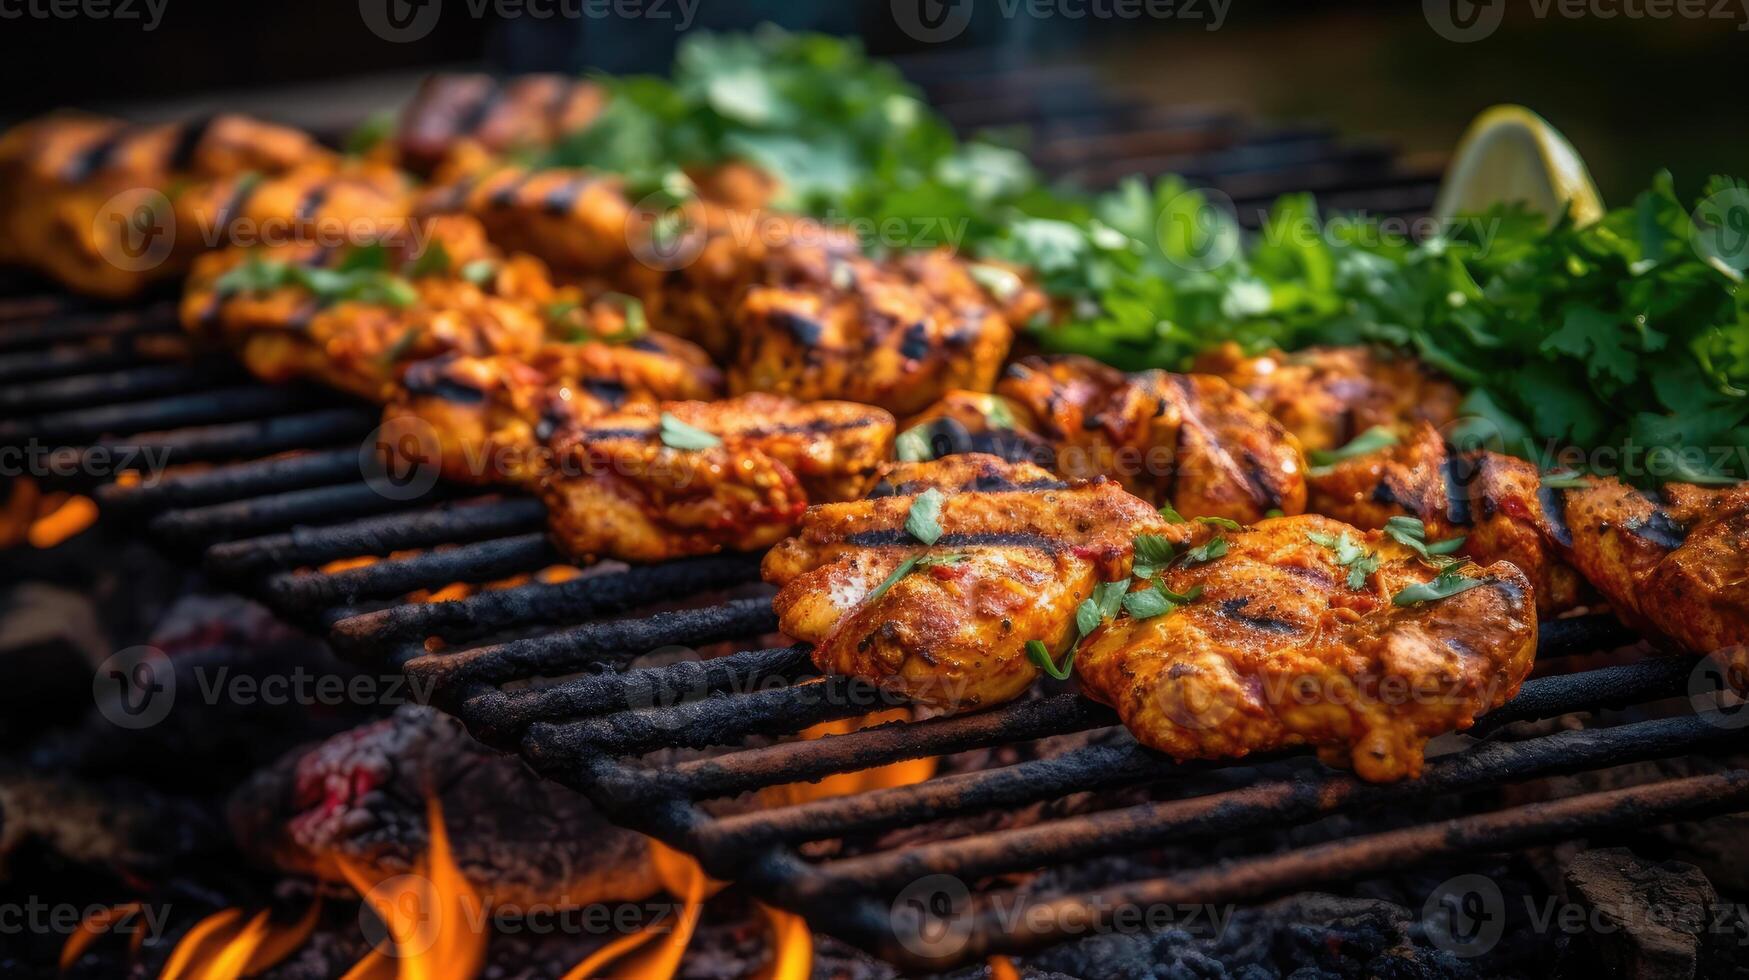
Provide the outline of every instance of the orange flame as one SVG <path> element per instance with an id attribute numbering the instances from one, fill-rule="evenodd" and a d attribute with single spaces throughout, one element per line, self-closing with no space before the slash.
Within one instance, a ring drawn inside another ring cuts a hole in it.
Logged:
<path id="1" fill-rule="evenodd" d="M 1020 972 L 1008 957 L 1000 956 L 989 957 L 988 964 L 990 975 L 990 980 L 1021 980 Z"/>
<path id="2" fill-rule="evenodd" d="M 592 980 L 604 976 L 626 980 L 668 980 L 674 975 L 697 923 L 704 899 L 725 886 L 708 878 L 694 860 L 652 839 L 650 844 L 653 863 L 664 889 L 683 901 L 679 923 L 660 923 L 607 944 L 568 973 L 563 980 Z M 937 759 L 907 760 L 860 772 L 837 774 L 815 783 L 798 783 L 769 788 L 759 794 L 763 806 L 779 806 L 919 782 L 934 775 Z M 813 952 L 811 934 L 802 917 L 759 903 L 772 935 L 773 958 L 760 975 L 763 980 L 806 980 L 812 972 Z M 867 727 L 909 717 L 905 709 L 895 709 L 855 719 L 822 723 L 799 733 L 803 740 L 845 734 Z M 645 949 L 660 936 L 663 940 L 651 949 Z"/>
<path id="3" fill-rule="evenodd" d="M 388 950 L 379 946 L 346 974 L 346 979 L 440 980 L 475 977 L 484 963 L 487 940 L 487 918 L 483 900 L 456 865 L 440 806 L 434 796 L 428 804 L 430 843 L 426 853 L 411 872 L 372 881 L 365 867 L 350 861 L 339 860 L 340 870 L 385 926 Z"/>
<path id="4" fill-rule="evenodd" d="M 63 948 L 59 965 L 61 972 L 67 972 L 96 941 L 120 923 L 129 920 L 140 913 L 144 907 L 138 902 L 129 902 L 109 908 L 98 909 L 86 917 L 74 931 Z M 144 931 L 134 933 L 133 943 L 137 951 L 138 945 L 144 940 Z"/>
<path id="5" fill-rule="evenodd" d="M 320 903 L 318 899 L 297 923 L 282 926 L 271 923 L 269 911 L 262 910 L 244 923 L 242 909 L 229 909 L 213 914 L 194 926 L 177 945 L 160 976 L 160 980 L 232 980 L 261 973 L 283 961 L 305 943 L 314 931 L 320 916 Z"/>

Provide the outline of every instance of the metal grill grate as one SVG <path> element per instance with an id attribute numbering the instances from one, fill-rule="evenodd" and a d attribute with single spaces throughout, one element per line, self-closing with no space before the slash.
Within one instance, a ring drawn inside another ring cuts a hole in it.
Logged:
<path id="1" fill-rule="evenodd" d="M 722 555 L 638 568 L 599 567 L 564 582 L 532 581 L 444 602 L 407 602 L 409 593 L 530 574 L 557 562 L 536 500 L 443 486 L 410 502 L 383 495 L 360 478 L 360 439 L 375 427 L 375 412 L 325 392 L 247 384 L 228 361 L 149 361 L 150 341 L 175 333 L 166 309 L 112 312 L 46 295 L 0 302 L 0 446 L 48 446 L 75 466 L 99 452 L 153 449 L 182 464 L 154 482 L 78 477 L 112 518 L 127 520 L 293 620 L 326 634 L 353 659 L 401 667 L 481 739 L 590 796 L 611 818 L 695 855 L 710 873 L 805 915 L 812 925 L 906 966 L 936 968 L 999 951 L 1024 951 L 1062 938 L 1064 922 L 1096 922 L 1113 903 L 1237 902 L 1467 851 L 1499 850 L 1749 806 L 1749 772 L 1735 771 L 1499 809 L 1397 827 L 1386 824 L 1336 840 L 1042 900 L 1048 915 L 1022 921 L 996 914 L 1003 876 L 1176 842 L 1299 825 L 1340 813 L 1424 814 L 1427 803 L 1525 780 L 1738 745 L 1737 730 L 1696 714 L 1511 740 L 1500 735 L 1507 723 L 1656 701 L 1689 692 L 1693 661 L 1659 657 L 1540 677 L 1471 732 L 1483 741 L 1432 761 L 1421 781 L 1373 786 L 1290 753 L 1233 766 L 1175 764 L 1134 744 L 1106 708 L 1061 692 L 984 711 L 801 741 L 785 739 L 812 725 L 895 706 L 887 695 L 855 679 L 817 676 L 805 646 L 758 646 L 776 624 L 768 599 L 745 589 L 759 577 L 755 557 Z M 1140 170 L 1186 172 L 1244 202 L 1305 188 L 1377 214 L 1420 213 L 1433 198 L 1433 178 L 1400 170 L 1388 150 L 1342 143 L 1316 127 L 1262 129 L 1225 113 L 1170 111 L 1111 99 L 1069 70 L 1050 101 L 976 96 L 1007 87 L 963 84 L 952 71 L 924 80 L 964 127 L 1031 119 L 1042 134 L 1034 153 L 1051 172 L 1097 181 Z M 1072 734 L 1091 733 L 1087 742 L 1060 754 L 940 776 L 914 785 L 776 808 L 724 813 L 707 804 L 753 791 L 911 760 Z M 874 845 L 879 834 L 923 823 L 1138 786 L 1175 796 L 889 850 Z M 919 911 L 894 901 L 910 882 L 941 873 L 968 883 L 962 944 L 923 952 L 902 937 L 924 933 Z M 1594 617 L 1545 624 L 1539 652 L 1547 667 L 1632 640 L 1613 620 Z M 635 662 L 655 648 L 743 643 L 742 653 L 638 667 Z M 835 857 L 813 857 L 809 844 L 848 841 Z M 331 561 L 376 557 L 361 567 L 321 571 Z"/>

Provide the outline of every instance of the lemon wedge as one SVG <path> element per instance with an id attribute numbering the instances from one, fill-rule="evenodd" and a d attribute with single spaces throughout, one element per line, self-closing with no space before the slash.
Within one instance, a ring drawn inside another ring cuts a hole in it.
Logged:
<path id="1" fill-rule="evenodd" d="M 1444 178 L 1434 207 L 1434 215 L 1443 221 L 1459 214 L 1478 213 L 1498 204 L 1519 202 L 1553 220 L 1569 202 L 1576 224 L 1586 225 L 1602 218 L 1606 209 L 1583 161 L 1570 142 L 1545 119 L 1523 106 L 1507 104 L 1489 108 L 1474 120 L 1459 143 Z"/>

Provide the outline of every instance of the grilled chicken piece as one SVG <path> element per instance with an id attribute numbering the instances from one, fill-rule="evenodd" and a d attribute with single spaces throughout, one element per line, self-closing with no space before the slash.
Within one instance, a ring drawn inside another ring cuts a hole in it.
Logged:
<path id="1" fill-rule="evenodd" d="M 478 170 L 480 164 L 500 158 L 506 151 L 545 148 L 567 135 L 587 128 L 599 115 L 607 100 L 607 93 L 598 83 L 555 74 L 536 74 L 501 80 L 482 74 L 441 74 L 428 77 L 401 113 L 391 145 L 395 162 L 420 176 L 438 175 L 440 181 Z"/>
<path id="2" fill-rule="evenodd" d="M 555 537 L 568 553 L 643 562 L 727 550 L 758 550 L 788 536 L 810 501 L 838 500 L 863 493 L 881 462 L 890 457 L 895 425 L 890 415 L 878 409 L 844 402 L 798 403 L 771 395 L 751 395 L 720 401 L 631 405 L 563 429 L 553 437 L 554 465 L 541 483 Z M 721 441 L 703 448 L 675 448 L 664 441 L 665 415 Z"/>
<path id="3" fill-rule="evenodd" d="M 314 163 L 280 176 L 265 178 L 253 173 L 182 184 L 162 198 L 129 194 L 113 197 L 105 190 L 67 192 L 49 224 L 35 232 L 42 237 L 34 261 L 48 274 L 84 294 L 115 298 L 133 296 L 155 283 L 183 275 L 200 253 L 232 243 L 269 245 L 302 242 L 331 247 L 366 238 L 384 240 L 411 239 L 413 232 L 409 225 L 410 185 L 405 176 L 383 167 L 358 166 L 337 170 L 325 163 Z M 168 212 L 151 211 L 153 200 L 169 202 Z"/>
<path id="4" fill-rule="evenodd" d="M 776 546 L 764 560 L 764 578 L 782 587 L 774 603 L 783 633 L 814 644 L 814 661 L 822 671 L 859 677 L 919 702 L 947 710 L 964 710 L 1010 700 L 1027 689 L 1039 672 L 1024 653 L 1028 640 L 1042 640 L 1055 656 L 1068 648 L 1076 635 L 1075 610 L 1098 583 L 1124 578 L 1131 568 L 1133 536 L 1146 533 L 1188 538 L 1199 525 L 1169 525 L 1154 509 L 1108 480 L 1064 483 L 1039 467 L 976 454 L 923 463 L 902 463 L 888 468 L 873 499 L 810 507 L 797 535 Z M 905 530 L 915 496 L 931 489 L 945 493 L 938 520 L 942 536 L 928 547 Z M 907 561 L 924 558 L 878 596 L 872 594 Z"/>
<path id="5" fill-rule="evenodd" d="M 1394 448 L 1345 460 L 1312 476 L 1311 510 L 1366 529 L 1381 529 L 1392 516 L 1419 517 L 1429 541 L 1465 537 L 1462 554 L 1483 565 L 1506 560 L 1520 568 L 1532 582 L 1542 614 L 1551 616 L 1583 604 L 1589 596 L 1583 577 L 1550 546 L 1561 536 L 1537 468 L 1525 461 L 1492 453 L 1452 454 L 1437 431 L 1425 422 Z"/>
<path id="6" fill-rule="evenodd" d="M 500 168 L 431 192 L 421 206 L 425 213 L 467 213 L 481 220 L 496 246 L 541 257 L 560 275 L 578 278 L 595 290 L 617 291 L 640 299 L 654 327 L 695 341 L 720 359 L 734 349 L 733 310 L 744 292 L 754 284 L 787 285 L 829 282 L 835 262 L 859 254 L 855 238 L 805 218 L 733 209 L 701 197 L 673 210 L 631 201 L 621 179 L 580 170 Z"/>
<path id="7" fill-rule="evenodd" d="M 1018 426 L 1038 433 L 1056 446 L 1056 471 L 1067 477 L 1111 476 L 1133 492 L 1159 504 L 1170 504 L 1183 515 L 1221 517 L 1252 523 L 1274 509 L 1291 515 L 1305 510 L 1305 466 L 1297 440 L 1243 394 L 1216 377 L 1150 371 L 1129 375 L 1087 358 L 1068 356 L 1048 358 L 1028 357 L 1011 365 L 996 391 L 1020 410 Z"/>
<path id="8" fill-rule="evenodd" d="M 1563 612 L 1601 595 L 1625 622 L 1640 629 L 1660 632 L 1695 652 L 1712 653 L 1740 643 L 1749 633 L 1749 563 L 1749 484 L 1723 489 L 1670 484 L 1660 495 L 1643 492 L 1612 479 L 1590 478 L 1573 488 L 1546 487 L 1534 463 L 1490 452 L 1453 452 L 1429 425 L 1423 424 L 1405 444 L 1337 464 L 1326 474 L 1314 477 L 1314 509 L 1365 527 L 1382 527 L 1390 517 L 1404 515 L 1422 519 L 1429 540 L 1466 536 L 1462 553 L 1479 562 L 1511 561 L 1537 585 L 1539 606 L 1546 616 Z"/>
<path id="9" fill-rule="evenodd" d="M 451 355 L 409 366 L 385 412 L 385 426 L 398 426 L 411 417 L 428 423 L 424 438 L 435 438 L 443 475 L 458 482 L 533 485 L 551 465 L 548 441 L 555 433 L 626 405 L 715 398 L 721 394 L 721 376 L 701 350 L 680 338 L 652 333 L 621 344 L 594 340 L 543 346 L 527 360 L 512 356 L 466 357 Z"/>
<path id="10" fill-rule="evenodd" d="M 101 117 L 53 116 L 21 124 L 0 137 L 0 262 L 28 265 L 80 292 L 107 298 L 127 298 L 154 282 L 184 272 L 188 257 L 225 239 L 212 240 L 207 226 L 170 213 L 166 204 L 187 189 L 250 175 L 250 179 L 273 178 L 298 169 L 322 175 L 335 169 L 339 159 L 299 132 L 228 114 L 190 123 L 140 127 Z"/>
<path id="11" fill-rule="evenodd" d="M 1114 707 L 1137 740 L 1178 759 L 1221 758 L 1308 744 L 1330 763 L 1346 762 L 1367 781 L 1392 781 L 1420 773 L 1425 744 L 1433 735 L 1469 727 L 1476 716 L 1512 698 L 1534 663 L 1538 625 L 1530 582 L 1508 562 L 1469 571 L 1484 584 L 1447 598 L 1399 608 L 1392 596 L 1437 574 L 1407 549 L 1376 533 L 1368 535 L 1324 517 L 1304 515 L 1270 520 L 1228 537 L 1228 553 L 1204 564 L 1175 566 L 1163 574 L 1167 587 L 1184 595 L 1202 589 L 1195 600 L 1164 615 L 1144 619 L 1122 616 L 1101 627 L 1082 643 L 1076 666 L 1084 693 Z M 1336 551 L 1312 539 L 1312 534 L 1349 539 L 1376 553 L 1382 563 L 1359 590 L 1348 587 L 1349 569 L 1338 563 Z"/>
<path id="12" fill-rule="evenodd" d="M 794 287 L 756 287 L 748 291 L 737 312 L 738 353 L 729 377 L 736 392 L 767 391 L 805 399 L 842 398 L 877 405 L 899 414 L 916 413 L 951 389 L 990 390 L 1011 344 L 1014 332 L 995 298 L 968 274 L 962 261 L 943 251 L 905 263 L 880 264 L 866 259 L 843 260 L 834 282 Z M 926 276 L 908 274 L 926 268 Z"/>
<path id="13" fill-rule="evenodd" d="M 1376 348 L 1357 346 L 1307 348 L 1290 354 L 1275 351 L 1249 358 L 1234 342 L 1227 342 L 1199 357 L 1193 370 L 1220 377 L 1245 393 L 1298 438 L 1306 451 L 1338 449 L 1369 429 L 1380 426 L 1404 435 L 1419 421 L 1442 427 L 1456 418 L 1461 395 L 1455 385 L 1430 371 L 1416 359 Z"/>
<path id="14" fill-rule="evenodd" d="M 1749 640 L 1749 483 L 1725 489 L 1671 484 L 1659 494 L 1641 492 L 1611 479 L 1589 478 L 1583 488 L 1549 489 L 1570 543 L 1561 548 L 1565 556 L 1628 624 L 1661 633 L 1690 651 L 1711 654 L 1740 652 Z"/>
<path id="15" fill-rule="evenodd" d="M 1057 452 L 1050 442 L 1032 428 L 1031 416 L 1024 407 L 1000 395 L 955 389 L 905 423 L 897 444 L 900 458 L 915 460 L 941 460 L 957 454 L 987 454 L 1012 462 L 1026 462 L 1051 470 L 1057 466 Z"/>
<path id="16" fill-rule="evenodd" d="M 537 260 L 518 256 L 498 263 L 494 275 L 480 285 L 461 277 L 456 271 L 406 280 L 384 273 L 412 294 L 413 301 L 402 307 L 378 298 L 327 302 L 299 283 L 261 290 L 233 287 L 231 279 L 245 262 L 258 261 L 305 265 L 333 272 L 326 263 L 339 264 L 341 254 L 301 245 L 262 250 L 234 249 L 202 257 L 192 274 L 182 306 L 183 325 L 192 332 L 235 348 L 251 371 L 271 382 L 311 377 L 377 402 L 389 399 L 406 365 L 449 354 L 477 357 L 504 354 L 530 358 L 546 341 L 547 325 L 538 309 L 557 294 Z M 432 227 L 435 241 L 443 242 L 454 266 L 465 264 L 482 239 L 466 219 L 450 219 Z M 402 268 L 415 259 L 390 252 L 391 268 Z"/>

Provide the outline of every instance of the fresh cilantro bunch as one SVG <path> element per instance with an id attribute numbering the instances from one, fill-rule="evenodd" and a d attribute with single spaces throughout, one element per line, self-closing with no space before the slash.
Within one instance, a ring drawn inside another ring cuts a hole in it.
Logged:
<path id="1" fill-rule="evenodd" d="M 785 187 L 778 206 L 837 218 L 879 222 L 893 218 L 946 230 L 963 254 L 1019 262 L 1058 300 L 1058 315 L 1036 325 L 1036 341 L 1046 350 L 1087 354 L 1125 369 L 1184 368 L 1199 353 L 1228 339 L 1253 352 L 1323 343 L 1378 343 L 1412 352 L 1470 390 L 1464 410 L 1491 446 L 1547 462 L 1551 448 L 1637 447 L 1704 452 L 1669 457 L 1663 474 L 1622 469 L 1630 479 L 1734 480 L 1749 477 L 1749 304 L 1737 269 L 1696 243 L 1692 215 L 1664 173 L 1632 204 L 1585 228 L 1507 207 L 1468 218 L 1421 244 L 1385 236 L 1365 221 L 1327 221 L 1307 194 L 1278 200 L 1259 234 L 1246 235 L 1234 219 L 1177 178 L 1133 179 L 1102 195 L 1049 187 L 1016 151 L 990 141 L 960 141 L 892 67 L 869 59 L 854 41 L 766 29 L 751 34 L 690 36 L 682 45 L 671 78 L 604 78 L 612 97 L 600 120 L 537 162 L 625 173 L 635 187 L 681 192 L 683 168 L 742 158 L 776 175 Z M 1717 179 L 1703 193 L 1747 193 L 1739 183 Z"/>

